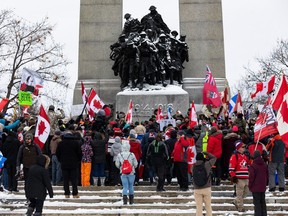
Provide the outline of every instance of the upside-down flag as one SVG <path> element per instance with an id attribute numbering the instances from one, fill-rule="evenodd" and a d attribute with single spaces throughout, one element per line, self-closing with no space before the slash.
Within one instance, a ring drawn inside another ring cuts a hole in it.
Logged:
<path id="1" fill-rule="evenodd" d="M 27 91 L 31 92 L 36 96 L 38 96 L 39 92 L 39 88 L 42 88 L 43 86 L 43 80 L 39 73 L 38 73 L 35 71 L 25 68 L 23 68 L 22 73 L 20 88 L 21 91 Z"/>
<path id="2" fill-rule="evenodd" d="M 50 124 L 49 118 L 43 106 L 41 104 L 40 109 L 37 123 L 36 128 L 35 134 L 34 141 L 40 148 L 41 149 L 42 149 L 45 143 L 49 136 L 50 130 L 51 129 Z"/>
<path id="3" fill-rule="evenodd" d="M 221 101 L 220 94 L 218 91 L 215 80 L 213 76 L 211 71 L 207 65 L 206 68 L 206 75 L 203 90 L 203 104 L 211 104 L 216 107 L 220 107 L 221 105 Z"/>
<path id="4" fill-rule="evenodd" d="M 262 82 L 256 83 L 256 88 L 255 92 L 251 94 L 251 97 L 252 99 L 258 96 L 267 95 L 271 93 L 273 91 L 275 82 L 275 75 L 271 75 L 273 76 L 270 78 L 268 82 Z"/>
<path id="5" fill-rule="evenodd" d="M 132 113 L 133 109 L 132 98 L 129 103 L 128 112 L 127 110 L 126 118 L 126 122 L 129 124 L 133 123 L 132 122 Z"/>

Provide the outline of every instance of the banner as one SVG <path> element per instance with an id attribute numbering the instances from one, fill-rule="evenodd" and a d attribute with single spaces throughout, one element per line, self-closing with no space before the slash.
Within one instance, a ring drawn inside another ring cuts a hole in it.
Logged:
<path id="1" fill-rule="evenodd" d="M 32 96 L 30 92 L 19 91 L 18 94 L 18 99 L 19 105 L 24 106 L 31 106 L 32 104 Z"/>

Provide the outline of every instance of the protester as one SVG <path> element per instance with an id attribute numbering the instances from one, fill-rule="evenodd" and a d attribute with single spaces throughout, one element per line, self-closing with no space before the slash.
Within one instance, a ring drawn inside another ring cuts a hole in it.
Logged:
<path id="1" fill-rule="evenodd" d="M 44 155 L 40 155 L 36 157 L 36 164 L 31 166 L 28 174 L 25 186 L 25 194 L 27 198 L 28 198 L 30 202 L 28 206 L 26 214 L 27 216 L 31 216 L 33 214 L 34 216 L 41 216 L 45 199 L 48 191 L 49 197 L 53 199 L 53 191 L 51 183 L 48 172 L 45 168 L 45 164 L 48 168 L 49 161 L 50 163 L 49 157 L 45 157 Z M 35 209 L 35 211 L 34 215 L 33 213 Z"/>
<path id="2" fill-rule="evenodd" d="M 229 173 L 231 177 L 231 181 L 235 184 L 236 184 L 236 197 L 233 203 L 238 211 L 241 212 L 245 212 L 243 200 L 246 196 L 248 192 L 248 181 L 249 175 L 248 168 L 249 158 L 244 154 L 245 148 L 245 144 L 241 141 L 243 140 L 237 140 L 235 143 L 236 152 L 231 156 L 229 164 Z"/>
<path id="3" fill-rule="evenodd" d="M 174 163 L 177 180 L 181 191 L 187 191 L 188 189 L 188 166 L 187 155 L 187 151 L 189 144 L 190 143 L 186 140 L 185 133 L 184 131 L 180 130 L 177 134 L 177 141 L 175 144 L 174 149 L 171 156 L 172 156 Z"/>
<path id="4" fill-rule="evenodd" d="M 117 156 L 116 161 L 115 163 L 116 167 L 120 169 L 122 185 L 123 185 L 123 189 L 122 193 L 123 199 L 123 204 L 126 205 L 128 201 L 128 194 L 129 196 L 129 204 L 133 204 L 134 202 L 134 192 L 135 168 L 137 167 L 138 163 L 136 158 L 134 154 L 130 152 L 130 146 L 129 142 L 124 142 L 122 145 L 122 152 Z M 128 160 L 131 165 L 132 165 L 132 169 L 131 173 L 127 174 L 123 174 L 122 171 L 122 167 L 124 160 Z"/>
<path id="5" fill-rule="evenodd" d="M 83 187 L 88 186 L 90 186 L 90 179 L 92 166 L 92 162 L 93 150 L 91 144 L 92 141 L 92 137 L 90 132 L 87 132 L 87 133 L 84 138 L 84 142 L 82 146 L 81 147 L 82 152 L 81 167 L 81 184 Z"/>
<path id="6" fill-rule="evenodd" d="M 254 215 L 257 216 L 267 216 L 267 211 L 265 197 L 266 187 L 268 184 L 269 175 L 268 170 L 267 163 L 266 165 L 261 157 L 261 153 L 257 149 L 254 153 L 253 158 L 253 162 L 249 168 L 249 189 L 252 193 L 253 198 L 254 210 Z"/>
<path id="7" fill-rule="evenodd" d="M 31 166 L 36 164 L 36 158 L 37 156 L 42 154 L 40 147 L 33 142 L 33 135 L 29 133 L 28 132 L 25 136 L 24 144 L 20 146 L 17 156 L 16 171 L 17 169 L 16 176 L 19 176 L 20 174 L 20 165 L 23 164 L 23 168 L 24 180 L 26 180 L 29 170 L 29 169 Z"/>
<path id="8" fill-rule="evenodd" d="M 279 187 L 279 191 L 282 192 L 285 190 L 285 183 L 284 168 L 284 164 L 285 144 L 282 139 L 280 135 L 279 134 L 274 134 L 272 138 L 271 138 L 266 146 L 267 149 L 270 153 L 269 163 L 268 167 L 269 171 L 269 191 L 273 193 L 276 189 L 275 178 L 275 172 L 277 172 L 278 178 Z"/>
<path id="9" fill-rule="evenodd" d="M 112 175 L 114 180 L 114 185 L 116 185 L 120 186 L 120 172 L 118 168 L 116 167 L 115 162 L 119 153 L 121 153 L 122 147 L 121 138 L 118 136 L 115 137 L 115 141 L 114 143 L 111 147 L 110 155 L 113 157 L 112 171 Z"/>
<path id="10" fill-rule="evenodd" d="M 81 161 L 82 154 L 81 149 L 81 145 L 79 139 L 71 132 L 73 131 L 69 131 L 63 135 L 62 140 L 58 145 L 56 152 L 56 155 L 58 159 L 61 164 L 61 167 L 63 176 L 64 192 L 65 198 L 70 198 L 70 194 L 71 194 L 69 187 L 69 182 L 71 182 L 72 186 L 72 192 L 73 198 L 78 198 L 80 197 L 78 193 L 78 186 L 77 188 L 78 181 L 77 170 Z"/>
<path id="11" fill-rule="evenodd" d="M 165 177 L 166 165 L 168 161 L 169 157 L 169 154 L 167 148 L 165 144 L 162 140 L 162 133 L 158 133 L 155 140 L 151 142 L 149 146 L 148 145 L 147 156 L 149 159 L 153 170 L 156 175 L 158 181 L 157 183 L 157 187 L 156 191 L 159 192 L 165 191 L 164 187 Z"/>
<path id="12" fill-rule="evenodd" d="M 203 204 L 204 203 L 205 204 L 206 216 L 212 216 L 211 197 L 211 179 L 210 174 L 212 166 L 214 165 L 217 159 L 214 155 L 208 152 L 203 152 L 201 153 L 197 153 L 196 158 L 196 163 L 193 168 L 193 172 L 192 172 L 194 180 L 194 196 L 196 204 L 196 216 L 202 216 Z M 197 172 L 197 166 L 204 166 L 206 172 L 203 173 Z M 197 185 L 198 181 L 195 181 L 199 179 L 201 184 Z M 204 155 L 208 157 L 205 159 Z"/>
<path id="13" fill-rule="evenodd" d="M 56 129 L 55 134 L 51 140 L 50 145 L 51 156 L 52 168 L 52 182 L 54 186 L 57 185 L 59 185 L 62 180 L 62 174 L 61 165 L 56 155 L 56 151 L 59 143 L 60 143 L 62 139 L 61 138 L 61 131 Z"/>

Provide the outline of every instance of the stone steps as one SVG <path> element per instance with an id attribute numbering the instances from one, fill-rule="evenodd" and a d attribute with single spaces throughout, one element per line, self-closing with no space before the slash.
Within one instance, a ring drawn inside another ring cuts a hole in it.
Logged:
<path id="1" fill-rule="evenodd" d="M 79 191 L 80 199 L 69 198 L 65 198 L 63 194 L 63 186 L 53 186 L 54 191 L 54 195 L 53 199 L 47 198 L 44 205 L 43 215 L 48 216 L 95 215 L 135 216 L 174 215 L 178 216 L 195 215 L 196 210 L 192 185 L 188 191 L 183 192 L 178 190 L 178 186 L 174 185 L 165 186 L 166 192 L 156 192 L 156 186 L 151 186 L 144 183 L 139 186 L 135 186 L 135 205 L 123 205 L 121 196 L 122 188 L 119 186 L 106 186 L 98 187 L 94 186 L 86 187 L 78 187 Z M 238 213 L 232 203 L 233 186 L 226 182 L 221 186 L 212 186 L 212 203 L 213 215 L 253 215 L 253 201 L 250 193 L 245 200 L 246 213 Z M 10 194 L 0 192 L 0 215 L 21 215 L 25 214 L 27 206 L 24 192 L 23 184 L 19 186 L 19 192 L 15 194 Z M 268 215 L 288 215 L 288 192 L 278 194 L 267 193 L 266 198 L 267 207 L 268 211 Z"/>

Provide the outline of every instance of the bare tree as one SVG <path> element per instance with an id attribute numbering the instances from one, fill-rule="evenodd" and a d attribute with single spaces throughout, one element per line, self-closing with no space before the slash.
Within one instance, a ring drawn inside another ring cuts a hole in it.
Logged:
<path id="1" fill-rule="evenodd" d="M 9 103 L 4 111 L 16 105 L 22 69 L 26 67 L 39 73 L 45 82 L 44 86 L 47 91 L 43 91 L 42 97 L 48 96 L 48 100 L 54 97 L 50 97 L 49 89 L 60 92 L 64 89 L 69 87 L 66 67 L 69 63 L 62 53 L 62 45 L 55 42 L 52 34 L 54 26 L 49 23 L 47 17 L 37 23 L 33 23 L 18 17 L 11 11 L 0 11 L 0 69 L 1 81 L 0 94 L 9 99 Z"/>
<path id="2" fill-rule="evenodd" d="M 271 76 L 275 74 L 276 80 L 274 89 L 277 89 L 280 78 L 282 73 L 287 74 L 288 72 L 288 40 L 279 40 L 277 44 L 276 48 L 272 50 L 272 52 L 265 58 L 258 58 L 256 59 L 259 65 L 260 71 L 255 71 L 249 68 L 250 67 L 245 67 L 246 73 L 236 87 L 239 90 L 241 90 L 241 94 L 244 106 L 248 107 L 252 104 L 258 104 L 256 103 L 262 104 L 266 101 L 267 97 L 263 96 L 252 101 L 250 94 L 255 91 L 255 87 L 257 82 L 266 82 Z"/>

